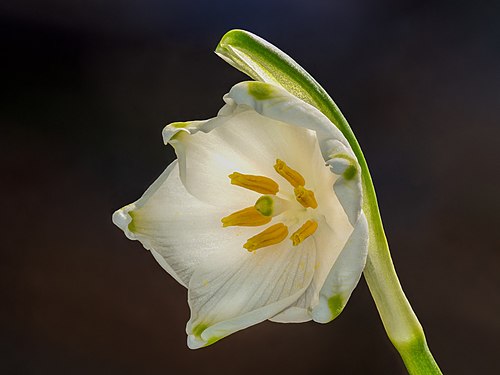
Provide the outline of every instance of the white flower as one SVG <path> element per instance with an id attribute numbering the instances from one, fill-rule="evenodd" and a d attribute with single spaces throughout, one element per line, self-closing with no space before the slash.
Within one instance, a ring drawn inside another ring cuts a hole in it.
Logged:
<path id="1" fill-rule="evenodd" d="M 139 240 L 169 274 L 187 288 L 191 317 L 187 324 L 188 346 L 193 349 L 206 346 L 234 332 L 268 319 L 278 322 L 330 321 L 341 312 L 360 277 L 366 260 L 368 233 L 366 220 L 362 208 L 362 195 L 360 169 L 347 141 L 338 129 L 318 110 L 280 88 L 262 82 L 243 82 L 234 86 L 224 98 L 226 104 L 214 119 L 170 124 L 163 131 L 164 141 L 174 147 L 178 157 L 151 186 L 139 200 L 115 212 L 112 221 L 124 231 L 128 238 Z"/>

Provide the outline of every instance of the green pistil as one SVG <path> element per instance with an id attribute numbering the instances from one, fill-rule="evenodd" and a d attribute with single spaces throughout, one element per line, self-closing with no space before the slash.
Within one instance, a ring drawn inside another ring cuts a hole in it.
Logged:
<path id="1" fill-rule="evenodd" d="M 328 299 L 328 306 L 332 314 L 332 319 L 336 318 L 342 311 L 345 305 L 345 301 L 343 297 L 339 294 L 337 294 Z"/>
<path id="2" fill-rule="evenodd" d="M 273 213 L 273 206 L 274 202 L 272 198 L 269 196 L 263 196 L 259 198 L 255 204 L 255 206 L 256 210 L 260 212 L 263 216 L 271 216 Z"/>

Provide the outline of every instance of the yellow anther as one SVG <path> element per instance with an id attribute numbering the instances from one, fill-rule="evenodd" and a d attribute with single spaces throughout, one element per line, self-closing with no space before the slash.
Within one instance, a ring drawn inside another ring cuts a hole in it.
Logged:
<path id="1" fill-rule="evenodd" d="M 316 221 L 312 220 L 308 220 L 296 231 L 294 232 L 290 238 L 293 242 L 293 246 L 297 246 L 307 238 L 313 234 L 314 234 L 318 227 L 318 223 Z"/>
<path id="2" fill-rule="evenodd" d="M 231 184 L 235 185 L 263 194 L 270 194 L 275 195 L 279 190 L 279 185 L 274 181 L 268 177 L 252 175 L 242 174 L 238 172 L 234 172 L 228 176 L 231 180 Z"/>
<path id="3" fill-rule="evenodd" d="M 233 213 L 228 216 L 221 219 L 223 227 L 234 226 L 258 226 L 266 224 L 270 222 L 272 218 L 263 215 L 253 206 Z"/>
<path id="4" fill-rule="evenodd" d="M 260 233 L 248 239 L 246 243 L 242 246 L 250 252 L 252 252 L 258 249 L 280 243 L 288 236 L 288 230 L 287 226 L 282 223 L 278 223 L 269 227 Z"/>
<path id="5" fill-rule="evenodd" d="M 295 195 L 296 199 L 303 207 L 307 208 L 311 208 L 315 209 L 318 205 L 313 191 L 307 189 L 302 186 L 297 186 L 294 190 Z"/>
<path id="6" fill-rule="evenodd" d="M 305 184 L 305 180 L 301 174 L 293 169 L 287 166 L 286 163 L 279 159 L 277 159 L 274 168 L 276 172 L 286 179 L 293 187 L 304 186 Z"/>

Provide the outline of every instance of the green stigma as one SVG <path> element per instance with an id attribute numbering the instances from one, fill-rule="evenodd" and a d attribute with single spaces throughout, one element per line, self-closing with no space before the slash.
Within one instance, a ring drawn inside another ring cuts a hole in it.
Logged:
<path id="1" fill-rule="evenodd" d="M 272 197 L 265 195 L 259 198 L 256 202 L 254 208 L 264 216 L 271 216 L 273 213 L 273 206 L 274 202 L 272 198 Z"/>

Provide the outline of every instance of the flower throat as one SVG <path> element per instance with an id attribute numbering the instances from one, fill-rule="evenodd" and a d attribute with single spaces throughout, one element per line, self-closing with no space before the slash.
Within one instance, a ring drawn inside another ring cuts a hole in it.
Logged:
<path id="1" fill-rule="evenodd" d="M 266 225 L 271 222 L 273 216 L 274 217 L 288 210 L 289 202 L 275 195 L 279 192 L 279 185 L 273 179 L 263 176 L 245 174 L 234 172 L 228 176 L 232 184 L 262 194 L 254 205 L 235 212 L 221 219 L 222 227 L 236 226 L 253 227 Z M 290 183 L 294 189 L 295 200 L 305 208 L 317 209 L 318 205 L 313 191 L 305 188 L 306 183 L 304 177 L 298 172 L 287 165 L 284 161 L 277 159 L 274 168 L 276 172 Z M 287 238 L 289 233 L 288 228 L 284 223 L 278 223 L 268 227 L 261 232 L 247 240 L 243 247 L 250 252 L 282 242 Z M 290 236 L 293 246 L 297 246 L 307 238 L 314 234 L 319 224 L 315 220 L 309 219 L 303 225 Z"/>

